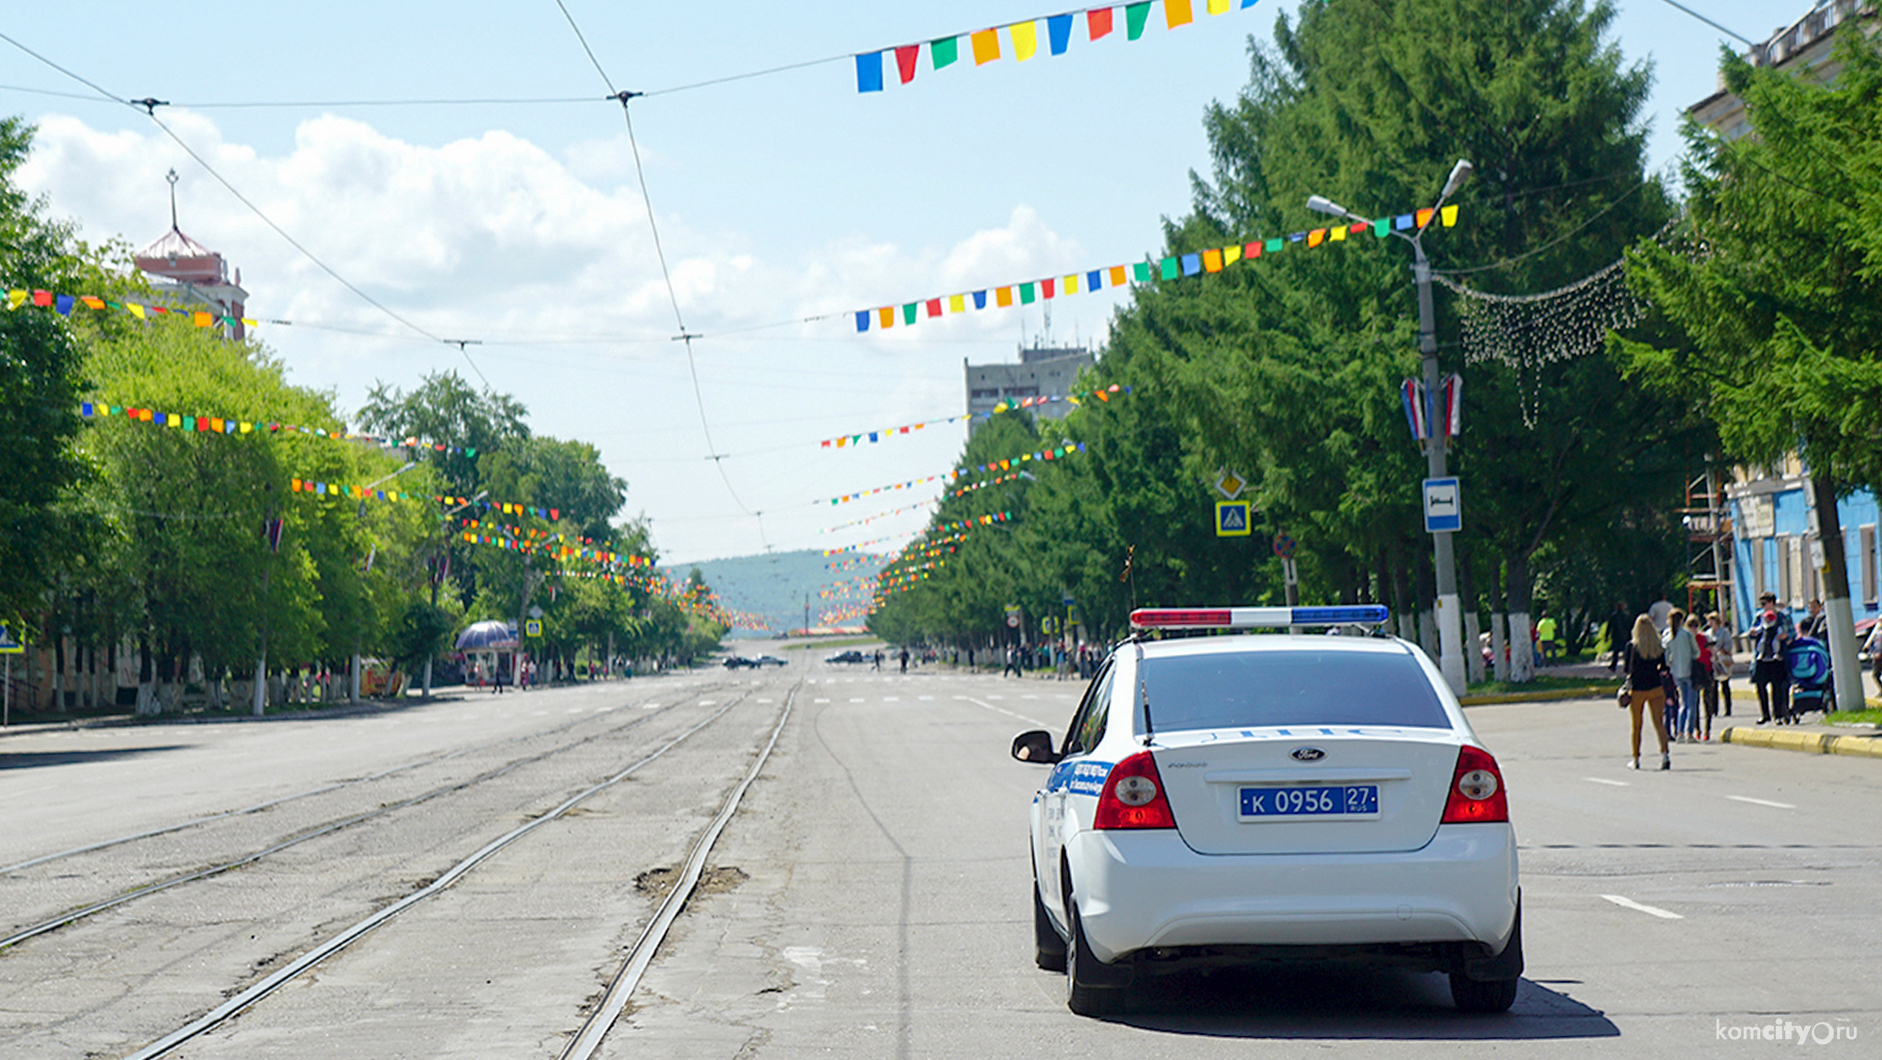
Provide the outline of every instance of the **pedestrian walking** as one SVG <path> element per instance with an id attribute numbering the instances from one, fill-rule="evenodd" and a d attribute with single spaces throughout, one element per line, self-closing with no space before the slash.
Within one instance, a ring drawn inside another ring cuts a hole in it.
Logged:
<path id="1" fill-rule="evenodd" d="M 1692 682 L 1698 690 L 1701 708 L 1699 721 L 1701 728 L 1690 735 L 1702 741 L 1709 741 L 1713 720 L 1718 710 L 1718 690 L 1713 670 L 1712 643 L 1699 616 L 1695 613 L 1687 617 L 1686 626 L 1693 636 L 1697 646 L 1697 652 L 1692 671 Z"/>
<path id="2" fill-rule="evenodd" d="M 1668 735 L 1663 719 L 1663 712 L 1666 696 L 1663 679 L 1668 673 L 1664 647 L 1649 615 L 1641 614 L 1636 618 L 1630 638 L 1624 647 L 1623 661 L 1630 718 L 1631 757 L 1628 764 L 1630 768 L 1639 769 L 1640 745 L 1644 713 L 1652 718 L 1662 756 L 1661 770 L 1670 770 L 1670 755 Z"/>
<path id="3" fill-rule="evenodd" d="M 1613 672 L 1623 657 L 1625 644 L 1629 637 L 1631 623 L 1622 603 L 1616 602 L 1604 625 L 1604 632 L 1610 654 L 1607 670 Z"/>
<path id="4" fill-rule="evenodd" d="M 900 671 L 903 675 L 907 673 L 908 666 L 910 659 L 910 654 L 907 648 L 903 647 L 900 652 L 899 658 L 900 664 Z"/>
<path id="5" fill-rule="evenodd" d="M 1725 623 L 1720 613 L 1714 610 L 1707 615 L 1709 625 L 1708 636 L 1718 699 L 1722 715 L 1729 718 L 1732 714 L 1732 697 L 1730 683 L 1734 667 L 1733 632 Z"/>
<path id="6" fill-rule="evenodd" d="M 1692 630 L 1688 629 L 1685 622 L 1687 616 L 1683 610 L 1675 608 L 1668 613 L 1668 624 L 1665 640 L 1667 668 L 1673 676 L 1678 702 L 1667 704 L 1665 711 L 1668 728 L 1676 741 L 1689 740 L 1696 727 L 1698 692 L 1693 680 L 1693 671 L 1698 652 L 1697 642 Z"/>
<path id="7" fill-rule="evenodd" d="M 1882 686 L 1882 621 L 1877 621 L 1871 628 L 1863 650 L 1869 652 L 1873 678 Z"/>
<path id="8" fill-rule="evenodd" d="M 1761 716 L 1759 724 L 1786 724 L 1789 719 L 1789 674 L 1784 652 L 1793 638 L 1788 625 L 1780 620 L 1774 607 L 1761 611 L 1758 624 L 1749 632 L 1753 664 L 1752 681 L 1758 697 Z"/>
<path id="9" fill-rule="evenodd" d="M 1541 659 L 1544 665 L 1553 664 L 1557 652 L 1556 640 L 1558 629 L 1558 623 L 1554 617 L 1544 613 L 1536 623 L 1537 639 Z"/>
<path id="10" fill-rule="evenodd" d="M 879 649 L 872 654 L 872 671 L 880 671 L 883 660 L 883 652 Z"/>

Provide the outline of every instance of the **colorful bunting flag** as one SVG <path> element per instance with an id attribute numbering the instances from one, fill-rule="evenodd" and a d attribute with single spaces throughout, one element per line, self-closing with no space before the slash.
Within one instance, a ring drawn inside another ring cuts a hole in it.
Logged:
<path id="1" fill-rule="evenodd" d="M 999 29 L 1004 28 L 1011 41 L 1015 61 L 1024 62 L 1038 54 L 1038 21 L 1045 20 L 1048 52 L 1055 57 L 1068 53 L 1077 14 L 1084 14 L 1088 42 L 1095 42 L 1113 33 L 1115 4 L 1018 20 L 1007 25 L 932 39 L 927 42 L 931 70 L 940 70 L 958 61 L 960 37 L 967 37 L 976 68 L 1003 58 Z M 882 59 L 884 51 L 894 51 L 901 85 L 914 81 L 922 44 L 916 43 L 855 54 L 858 93 L 881 92 L 884 86 Z M 1124 4 L 1127 40 L 1136 41 L 1147 31 L 1152 1 Z M 1194 21 L 1192 0 L 1162 0 L 1165 26 L 1171 30 Z M 1205 0 L 1211 16 L 1229 12 L 1232 0 Z M 1256 0 L 1240 0 L 1242 9 L 1252 6 Z"/>
<path id="2" fill-rule="evenodd" d="M 1310 250 L 1331 242 L 1342 242 L 1370 231 L 1375 238 L 1384 239 L 1395 228 L 1423 227 L 1435 220 L 1445 228 L 1456 225 L 1460 207 L 1451 203 L 1440 210 L 1427 209 L 1372 221 L 1361 221 L 1333 228 L 1321 228 L 1157 259 L 1087 270 L 1080 272 L 1021 282 L 993 288 L 995 305 L 1005 309 L 1015 304 L 1028 305 L 1040 300 L 1125 286 L 1127 282 L 1147 285 L 1154 277 L 1167 282 L 1223 271 L 1233 264 L 1253 261 L 1282 251 L 1290 243 L 1305 243 Z M 916 307 L 925 304 L 928 318 L 943 317 L 942 303 L 945 298 L 947 314 L 965 312 L 967 293 L 930 297 L 919 302 L 902 304 L 905 324 L 917 322 Z M 896 307 L 876 308 L 880 328 L 891 327 Z M 858 333 L 870 330 L 869 310 L 856 310 L 856 329 Z M 974 310 L 987 308 L 986 290 L 971 292 Z"/>

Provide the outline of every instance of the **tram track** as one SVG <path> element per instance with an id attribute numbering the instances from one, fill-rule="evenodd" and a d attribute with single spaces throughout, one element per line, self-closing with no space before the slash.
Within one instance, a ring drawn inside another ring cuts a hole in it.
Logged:
<path id="1" fill-rule="evenodd" d="M 144 884 L 124 885 L 111 897 L 65 910 L 0 937 L 0 954 L 18 944 L 102 913 L 180 886 L 227 873 L 304 844 L 507 775 L 525 767 L 643 726 L 692 701 L 684 697 L 648 713 L 638 714 L 627 721 L 532 754 L 512 759 L 492 768 L 362 812 L 347 814 L 309 826 L 257 849 Z M 594 720 L 598 715 L 588 715 L 547 729 L 434 755 L 359 778 L 325 785 L 242 809 L 212 815 L 31 859 L 0 871 L 0 875 L 214 823 L 307 798 L 519 742 L 552 737 Z"/>
<path id="2" fill-rule="evenodd" d="M 89 843 L 0 866 L 0 877 L 61 860 L 246 816 L 257 814 L 299 801 L 356 787 L 430 765 L 434 765 L 514 743 L 550 736 L 587 723 L 600 715 L 596 714 L 573 719 L 547 729 L 524 733 L 413 760 L 366 775 L 339 780 L 243 807 L 195 817 L 183 821 Z"/>
<path id="3" fill-rule="evenodd" d="M 174 1031 L 129 1054 L 126 1060 L 155 1060 L 222 1025 L 391 920 L 445 891 L 489 858 L 547 824 L 562 819 L 586 801 L 634 776 L 754 697 L 747 689 L 618 771 L 491 840 L 425 884 L 334 933 L 262 979 L 228 996 L 222 1003 Z M 758 748 L 742 778 L 733 784 L 714 819 L 695 836 L 678 882 L 643 928 L 597 1007 L 582 1027 L 573 1034 L 563 1057 L 579 1060 L 592 1056 L 700 878 L 705 859 L 746 791 L 759 775 L 791 715 L 801 684 L 793 684 L 766 741 Z"/>

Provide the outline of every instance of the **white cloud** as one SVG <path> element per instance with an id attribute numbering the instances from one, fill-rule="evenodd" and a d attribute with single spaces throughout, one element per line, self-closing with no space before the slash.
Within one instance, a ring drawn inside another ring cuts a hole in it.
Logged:
<path id="1" fill-rule="evenodd" d="M 677 329 L 640 196 L 621 174 L 623 139 L 581 143 L 558 156 L 501 129 L 433 146 L 403 142 L 355 120 L 325 115 L 301 123 L 286 153 L 270 156 L 227 140 L 208 117 L 178 110 L 164 114 L 169 125 L 264 213 L 333 268 L 403 316 L 442 336 L 489 341 L 468 351 L 495 387 L 523 400 L 540 432 L 597 441 L 612 468 L 630 479 L 630 506 L 654 517 L 663 545 L 693 558 L 756 551 L 749 517 L 721 518 L 732 504 L 708 466 L 684 348 L 668 340 Z M 1028 205 L 1012 206 L 1005 222 L 944 245 L 911 248 L 888 238 L 834 240 L 822 246 L 759 249 L 766 233 L 700 231 L 681 216 L 733 222 L 675 189 L 676 210 L 660 212 L 661 239 L 687 329 L 709 335 L 696 349 L 703 398 L 730 476 L 782 548 L 838 543 L 817 536 L 833 517 L 801 505 L 832 493 L 946 470 L 949 442 L 941 437 L 830 462 L 814 456 L 820 437 L 958 413 L 961 400 L 960 360 L 1037 323 L 1039 309 L 986 311 L 856 337 L 847 317 L 852 310 L 1054 275 L 1094 265 Z M 344 406 L 356 406 L 374 380 L 410 387 L 426 371 L 467 368 L 457 347 L 425 343 L 331 279 L 231 196 L 159 130 L 105 132 L 75 118 L 44 118 L 19 182 L 29 191 L 49 194 L 54 215 L 74 217 L 90 241 L 120 235 L 138 247 L 160 236 L 170 221 L 165 170 L 178 170 L 179 227 L 241 268 L 253 316 L 383 333 L 393 340 L 307 327 L 263 326 L 258 334 L 281 352 L 298 383 L 335 390 Z M 1063 299 L 1060 319 L 1104 319 L 1110 300 Z M 641 339 L 596 346 L 522 341 L 601 334 Z M 800 322 L 819 313 L 845 317 L 816 325 Z"/>

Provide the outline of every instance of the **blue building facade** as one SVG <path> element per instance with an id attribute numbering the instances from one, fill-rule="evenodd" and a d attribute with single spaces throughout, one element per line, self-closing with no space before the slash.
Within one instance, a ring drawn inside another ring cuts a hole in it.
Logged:
<path id="1" fill-rule="evenodd" d="M 1741 632 L 1750 627 L 1758 598 L 1766 591 L 1776 594 L 1779 609 L 1794 622 L 1805 615 L 1808 600 L 1825 596 L 1816 512 L 1807 478 L 1795 455 L 1782 468 L 1752 475 L 1741 469 L 1726 490 L 1732 533 L 1731 575 L 1732 625 Z M 1844 540 L 1849 596 L 1855 621 L 1879 617 L 1878 499 L 1865 490 L 1838 501 L 1837 516 Z"/>

